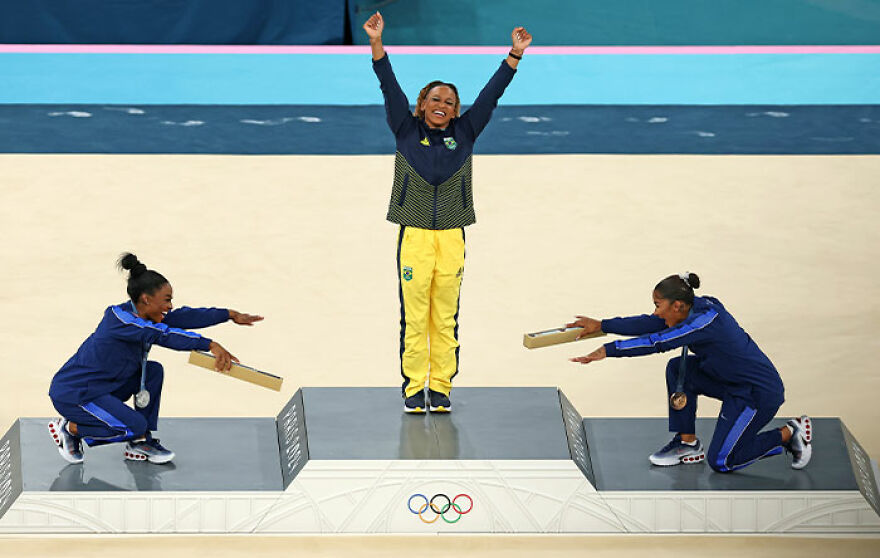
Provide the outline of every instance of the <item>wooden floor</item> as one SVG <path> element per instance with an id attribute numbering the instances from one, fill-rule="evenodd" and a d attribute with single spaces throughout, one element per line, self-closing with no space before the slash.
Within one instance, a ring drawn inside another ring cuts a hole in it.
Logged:
<path id="1" fill-rule="evenodd" d="M 560 386 L 583 416 L 665 416 L 665 356 L 601 361 L 584 367 L 566 361 L 599 346 L 596 340 L 531 351 L 522 348 L 522 333 L 559 326 L 576 314 L 607 317 L 652 311 L 651 288 L 663 276 L 687 270 L 701 274 L 704 294 L 717 295 L 779 368 L 787 389 L 782 415 L 840 416 L 874 458 L 880 457 L 878 414 L 880 339 L 880 156 L 559 156 L 484 156 L 475 158 L 474 181 L 478 223 L 467 230 L 467 260 L 460 311 L 461 369 L 457 386 Z M 97 324 L 105 306 L 125 300 L 124 277 L 113 268 L 119 252 L 131 250 L 172 281 L 176 305 L 217 305 L 267 316 L 253 329 L 224 324 L 206 332 L 246 363 L 286 378 L 280 394 L 187 365 L 187 355 L 155 347 L 151 355 L 166 367 L 163 416 L 274 416 L 299 386 L 399 386 L 397 285 L 395 275 L 396 227 L 384 220 L 392 173 L 392 157 L 0 155 L 0 233 L 2 237 L 0 348 L 0 430 L 5 431 L 17 417 L 54 415 L 46 393 L 51 377 Z M 376 556 L 421 547 L 438 554 L 525 555 L 540 551 L 568 555 L 662 552 L 675 537 L 504 537 L 399 537 L 189 537 L 148 539 L 166 554 L 232 556 L 257 548 L 265 555 L 319 556 L 355 552 Z M 734 554 L 757 544 L 779 556 L 849 552 L 877 553 L 877 539 L 811 540 L 806 550 L 792 538 L 701 537 L 699 544 Z M 0 554 L 14 556 L 71 556 L 144 542 L 129 538 L 59 539 L 0 538 Z M 702 402 L 700 416 L 714 416 L 719 406 Z"/>

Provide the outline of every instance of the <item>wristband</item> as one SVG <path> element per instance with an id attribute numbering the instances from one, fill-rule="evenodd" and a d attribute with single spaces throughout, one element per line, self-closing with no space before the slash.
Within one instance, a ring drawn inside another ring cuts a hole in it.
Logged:
<path id="1" fill-rule="evenodd" d="M 508 55 L 513 58 L 517 60 L 522 60 L 522 56 L 521 55 L 517 55 L 511 50 Z"/>

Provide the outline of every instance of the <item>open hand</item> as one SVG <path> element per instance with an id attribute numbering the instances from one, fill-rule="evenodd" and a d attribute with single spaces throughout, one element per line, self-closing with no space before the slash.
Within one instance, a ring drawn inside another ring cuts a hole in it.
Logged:
<path id="1" fill-rule="evenodd" d="M 566 324 L 566 327 L 579 327 L 584 328 L 575 339 L 578 340 L 587 335 L 599 332 L 601 331 L 601 321 L 586 316 L 578 315 L 576 321 Z"/>
<path id="2" fill-rule="evenodd" d="M 511 36 L 512 40 L 512 48 L 514 52 L 520 55 L 532 42 L 532 37 L 524 27 L 517 27 L 513 29 Z"/>
<path id="3" fill-rule="evenodd" d="M 602 346 L 585 356 L 571 358 L 570 361 L 579 363 L 583 364 L 587 364 L 591 362 L 601 360 L 606 358 L 606 351 L 604 346 Z"/>
<path id="4" fill-rule="evenodd" d="M 258 315 L 252 315 L 229 309 L 229 314 L 230 320 L 239 325 L 252 326 L 255 322 L 262 321 L 265 317 Z"/>
<path id="5" fill-rule="evenodd" d="M 363 28 L 371 40 L 381 38 L 384 27 L 384 21 L 382 15 L 377 11 L 364 23 Z"/>

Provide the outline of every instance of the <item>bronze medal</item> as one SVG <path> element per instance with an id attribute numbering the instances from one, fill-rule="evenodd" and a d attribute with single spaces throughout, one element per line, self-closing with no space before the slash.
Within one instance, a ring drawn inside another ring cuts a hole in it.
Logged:
<path id="1" fill-rule="evenodd" d="M 670 405 L 674 410 L 678 411 L 683 409 L 687 404 L 687 395 L 683 392 L 676 392 L 671 395 L 670 400 Z"/>

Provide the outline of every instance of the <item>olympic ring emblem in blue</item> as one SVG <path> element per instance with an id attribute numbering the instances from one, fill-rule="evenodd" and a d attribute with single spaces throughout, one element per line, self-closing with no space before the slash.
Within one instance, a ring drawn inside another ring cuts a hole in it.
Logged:
<path id="1" fill-rule="evenodd" d="M 451 499 L 447 495 L 440 493 L 435 495 L 429 499 L 424 494 L 412 494 L 407 502 L 407 506 L 410 512 L 419 516 L 420 520 L 425 523 L 430 524 L 436 522 L 440 517 L 445 522 L 450 524 L 458 522 L 462 516 L 472 511 L 474 504 L 473 499 L 468 495 L 463 493 L 457 495 Z M 460 498 L 469 500 L 468 508 L 465 511 L 458 502 Z M 423 501 L 417 510 L 412 507 L 413 500 L 420 497 Z M 454 519 L 447 519 L 446 514 L 451 510 L 455 511 L 459 515 Z M 424 515 L 429 509 L 435 514 L 434 518 L 429 520 Z M 444 499 L 446 502 L 439 506 L 434 502 L 439 499 Z"/>

